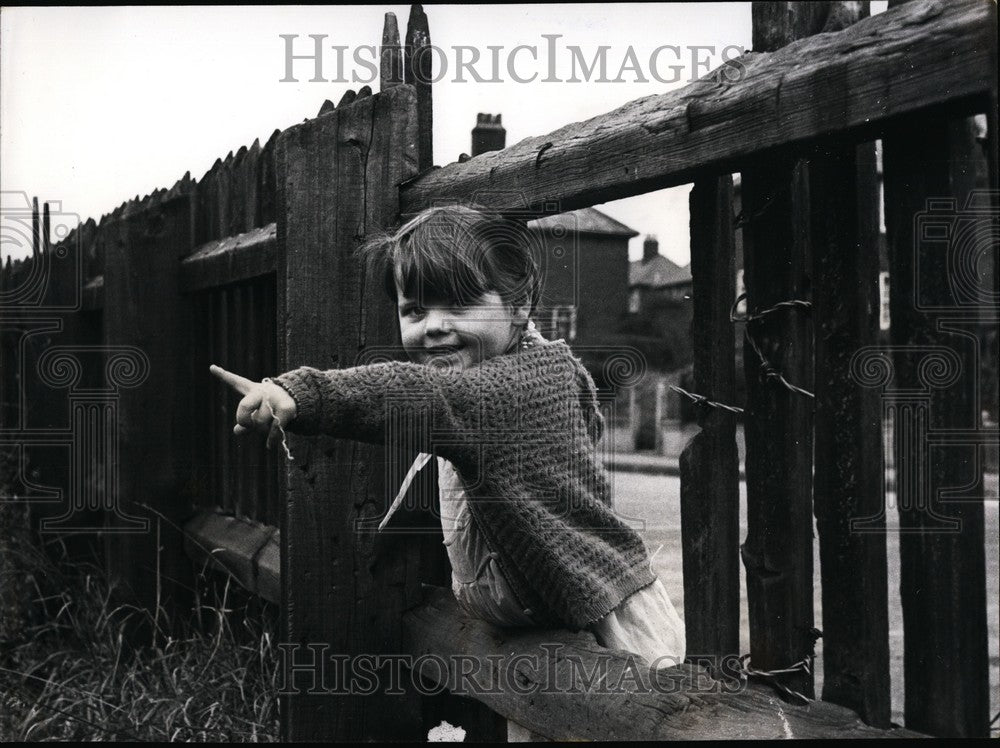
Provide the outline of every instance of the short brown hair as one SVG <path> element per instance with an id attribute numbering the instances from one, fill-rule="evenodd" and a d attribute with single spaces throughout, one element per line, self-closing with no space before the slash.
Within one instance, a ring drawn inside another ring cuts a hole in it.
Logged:
<path id="1" fill-rule="evenodd" d="M 538 303 L 541 292 L 541 275 L 531 245 L 530 234 L 524 224 L 477 207 L 461 205 L 428 208 L 393 232 L 374 237 L 359 248 L 359 255 L 375 279 L 381 277 L 386 294 L 392 301 L 397 301 L 397 280 L 407 296 L 422 299 L 439 299 L 465 304 L 474 304 L 486 293 L 492 291 L 498 294 L 503 302 L 515 306 L 528 305 L 530 314 Z"/>

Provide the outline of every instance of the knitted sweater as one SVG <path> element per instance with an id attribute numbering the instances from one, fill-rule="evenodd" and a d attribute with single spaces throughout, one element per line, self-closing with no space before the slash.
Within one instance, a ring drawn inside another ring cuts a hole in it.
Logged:
<path id="1" fill-rule="evenodd" d="M 628 596 L 655 581 L 646 549 L 638 534 L 622 522 L 610 508 L 610 483 L 594 449 L 604 427 L 592 378 L 564 342 L 556 341 L 497 356 L 462 371 L 400 361 L 327 371 L 303 367 L 274 378 L 297 402 L 297 414 L 288 429 L 301 434 L 323 434 L 381 444 L 393 442 L 442 456 L 454 465 L 468 490 L 469 512 L 493 550 L 518 600 L 537 622 L 579 630 L 609 613 Z M 425 411 L 425 417 L 400 417 L 399 411 L 415 414 Z"/>

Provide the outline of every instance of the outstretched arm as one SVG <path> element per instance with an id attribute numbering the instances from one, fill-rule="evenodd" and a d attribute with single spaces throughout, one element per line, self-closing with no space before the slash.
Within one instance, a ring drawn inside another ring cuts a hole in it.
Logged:
<path id="1" fill-rule="evenodd" d="M 305 366 L 277 377 L 273 380 L 290 394 L 297 406 L 297 416 L 290 426 L 291 430 L 305 434 L 322 434 L 382 444 L 387 441 L 404 444 L 429 452 L 432 432 L 442 443 L 435 446 L 452 452 L 470 448 L 484 429 L 495 430 L 515 421 L 516 395 L 512 388 L 517 379 L 500 365 L 491 363 L 459 372 L 426 365 L 403 362 L 388 362 L 350 368 L 322 371 Z"/>

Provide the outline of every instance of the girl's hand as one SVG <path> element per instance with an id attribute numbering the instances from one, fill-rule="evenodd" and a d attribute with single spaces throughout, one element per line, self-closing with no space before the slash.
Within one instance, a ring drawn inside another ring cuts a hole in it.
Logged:
<path id="1" fill-rule="evenodd" d="M 296 402 L 281 386 L 268 382 L 256 382 L 227 371 L 213 364 L 209 371 L 234 389 L 243 396 L 236 413 L 236 424 L 233 430 L 235 434 L 240 435 L 250 430 L 268 433 L 267 443 L 268 449 L 280 442 L 283 428 L 294 419 L 296 412 Z"/>

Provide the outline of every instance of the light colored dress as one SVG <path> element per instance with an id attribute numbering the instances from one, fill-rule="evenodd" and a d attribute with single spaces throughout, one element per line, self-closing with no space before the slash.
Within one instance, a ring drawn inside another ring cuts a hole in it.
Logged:
<path id="1" fill-rule="evenodd" d="M 497 561 L 496 556 L 472 520 L 464 485 L 454 466 L 444 458 L 438 457 L 438 480 L 443 538 L 452 569 L 452 589 L 458 603 L 468 614 L 499 626 L 527 626 L 536 625 L 529 612 L 520 607 Z M 667 667 L 683 662 L 686 646 L 684 625 L 661 582 L 658 578 L 653 583 L 629 596 L 618 607 L 588 627 L 600 645 L 609 649 L 624 650 L 640 656 L 648 666 Z M 410 469 L 389 512 L 382 522 L 383 527 L 418 473 L 432 457 L 426 453 L 420 453 Z"/>

